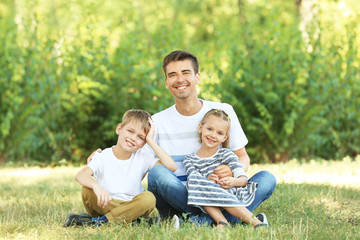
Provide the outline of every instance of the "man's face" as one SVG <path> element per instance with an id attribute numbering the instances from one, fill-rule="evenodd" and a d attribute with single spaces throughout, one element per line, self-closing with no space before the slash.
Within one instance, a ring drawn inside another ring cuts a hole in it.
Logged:
<path id="1" fill-rule="evenodd" d="M 200 81 L 200 73 L 195 73 L 192 64 L 191 60 L 187 60 L 170 62 L 166 67 L 166 78 L 165 80 L 166 86 L 170 91 L 174 98 L 181 99 L 186 99 L 192 96 L 197 96 L 196 86 Z"/>

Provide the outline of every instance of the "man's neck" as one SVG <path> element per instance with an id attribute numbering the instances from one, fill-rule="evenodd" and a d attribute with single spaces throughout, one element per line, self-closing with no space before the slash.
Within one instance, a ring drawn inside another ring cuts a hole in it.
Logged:
<path id="1" fill-rule="evenodd" d="M 182 115 L 186 116 L 190 116 L 194 115 L 200 111 L 202 107 L 203 103 L 200 99 L 196 98 L 195 99 L 177 100 L 175 100 L 176 108 L 178 112 Z"/>

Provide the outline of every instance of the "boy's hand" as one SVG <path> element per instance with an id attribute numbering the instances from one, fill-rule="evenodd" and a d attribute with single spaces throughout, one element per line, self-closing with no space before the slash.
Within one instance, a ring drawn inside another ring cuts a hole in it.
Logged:
<path id="1" fill-rule="evenodd" d="M 225 189 L 229 189 L 233 187 L 236 180 L 236 178 L 232 177 L 225 177 L 219 180 L 219 182 L 221 187 Z"/>
<path id="2" fill-rule="evenodd" d="M 87 164 L 90 163 L 90 162 L 92 159 L 95 153 L 97 152 L 101 153 L 103 151 L 99 148 L 91 154 L 87 159 Z"/>
<path id="3" fill-rule="evenodd" d="M 93 190 L 97 197 L 97 205 L 100 207 L 105 208 L 112 199 L 110 196 L 109 192 L 107 191 L 98 184 L 96 184 L 93 188 Z"/>
<path id="4" fill-rule="evenodd" d="M 219 178 L 220 179 L 226 177 L 233 177 L 233 174 L 229 166 L 227 165 L 220 165 L 214 169 L 214 174 L 216 174 Z"/>
<path id="5" fill-rule="evenodd" d="M 214 175 L 213 173 L 209 175 L 208 178 L 210 180 L 214 181 L 215 183 L 219 183 L 219 178 L 215 173 Z"/>
<path id="6" fill-rule="evenodd" d="M 155 132 L 155 127 L 153 122 L 151 118 L 149 118 L 148 121 L 150 125 L 150 129 L 146 137 L 146 142 L 150 141 L 148 140 L 153 140 L 153 139 Z"/>

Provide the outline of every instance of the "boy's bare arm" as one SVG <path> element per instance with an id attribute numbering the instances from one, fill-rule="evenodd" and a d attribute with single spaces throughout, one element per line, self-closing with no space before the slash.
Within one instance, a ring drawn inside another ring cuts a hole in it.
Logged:
<path id="1" fill-rule="evenodd" d="M 151 119 L 149 119 L 149 122 L 151 126 L 150 130 L 146 137 L 146 141 L 147 143 L 153 150 L 159 159 L 161 164 L 168 168 L 170 170 L 174 172 L 176 171 L 177 167 L 177 165 L 173 159 L 157 144 L 153 138 L 154 136 L 155 131 L 155 127 Z"/>
<path id="2" fill-rule="evenodd" d="M 93 176 L 93 170 L 89 167 L 87 166 L 80 170 L 75 177 L 75 180 L 81 184 L 82 186 L 93 189 L 94 192 L 97 197 L 97 205 L 103 208 L 106 207 L 111 200 L 110 193 L 103 188 L 92 176 Z"/>

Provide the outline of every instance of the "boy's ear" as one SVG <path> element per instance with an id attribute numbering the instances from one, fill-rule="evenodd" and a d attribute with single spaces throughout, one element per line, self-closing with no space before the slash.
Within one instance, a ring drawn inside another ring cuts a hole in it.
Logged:
<path id="1" fill-rule="evenodd" d="M 117 135 L 118 135 L 121 129 L 121 123 L 119 123 L 116 128 L 116 131 L 115 131 Z"/>

